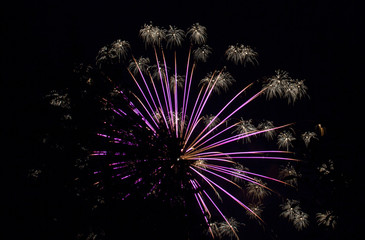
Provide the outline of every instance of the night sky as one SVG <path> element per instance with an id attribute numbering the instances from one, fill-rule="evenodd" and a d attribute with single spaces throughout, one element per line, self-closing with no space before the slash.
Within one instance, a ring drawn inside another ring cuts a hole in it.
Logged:
<path id="1" fill-rule="evenodd" d="M 68 179 L 58 167 L 63 165 L 54 165 L 51 172 L 57 176 L 56 186 L 52 186 L 43 179 L 43 187 L 32 184 L 26 176 L 28 169 L 35 165 L 46 166 L 52 159 L 52 154 L 42 152 L 41 141 L 48 115 L 41 106 L 42 97 L 52 90 L 68 87 L 72 82 L 72 68 L 79 63 L 93 64 L 98 50 L 103 46 L 119 39 L 130 41 L 133 49 L 144 48 L 137 34 L 142 25 L 151 21 L 156 25 L 167 27 L 172 24 L 184 29 L 197 22 L 208 28 L 208 44 L 213 48 L 215 57 L 222 55 L 227 45 L 242 42 L 254 47 L 260 55 L 259 59 L 260 65 L 256 70 L 261 76 L 270 75 L 277 69 L 283 69 L 300 79 L 306 79 L 310 97 L 299 104 L 297 110 L 290 106 L 288 112 L 280 112 L 282 118 L 306 123 L 321 124 L 328 130 L 318 156 L 333 159 L 336 164 L 350 180 L 350 185 L 340 200 L 341 206 L 346 207 L 344 219 L 346 223 L 337 237 L 354 238 L 360 224 L 358 209 L 362 208 L 362 187 L 358 188 L 359 176 L 363 166 L 363 116 L 362 92 L 364 85 L 361 46 L 361 38 L 363 15 L 356 0 L 338 1 L 271 1 L 265 0 L 243 1 L 169 1 L 39 1 L 13 2 L 1 9 L 2 41 L 1 101 L 3 112 L 2 136 L 6 147 L 2 160 L 3 187 L 9 206 L 3 205 L 6 210 L 5 218 L 9 219 L 11 239 L 18 239 L 22 236 L 32 239 L 39 237 L 47 239 L 62 239 L 62 224 L 56 226 L 55 222 L 67 222 L 64 212 L 71 212 L 78 208 L 68 209 L 72 198 L 69 193 L 56 190 Z M 304 239 L 318 239 L 313 234 Z"/>

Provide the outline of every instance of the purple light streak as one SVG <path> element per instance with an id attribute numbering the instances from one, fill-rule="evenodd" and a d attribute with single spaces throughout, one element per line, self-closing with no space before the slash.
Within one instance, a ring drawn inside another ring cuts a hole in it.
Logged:
<path id="1" fill-rule="evenodd" d="M 207 172 L 224 180 L 236 186 L 241 189 L 243 188 L 239 186 L 239 185 L 232 181 L 220 175 L 205 169 L 205 168 L 200 167 L 198 166 L 194 166 L 194 167 L 206 172 Z"/>
<path id="2" fill-rule="evenodd" d="M 210 183 L 217 187 L 226 194 L 230 197 L 240 205 L 244 208 L 250 212 L 262 221 L 262 219 L 248 207 L 235 197 L 219 185 L 202 174 L 196 170 L 192 167 L 189 168 L 191 169 L 204 179 L 207 183 Z M 208 196 L 207 194 L 208 198 L 211 198 Z M 203 192 L 205 193 L 204 189 Z"/>
<path id="3" fill-rule="evenodd" d="M 206 192 L 207 191 L 203 190 L 203 193 L 207 196 L 210 201 L 214 206 L 216 209 L 227 223 L 228 224 L 235 235 L 238 240 L 239 238 L 236 232 L 231 225 L 225 216 L 221 211 L 219 208 L 214 202 L 211 198 Z"/>
<path id="4" fill-rule="evenodd" d="M 236 141 L 255 135 L 260 134 L 265 132 L 274 130 L 286 127 L 292 124 L 287 124 L 281 126 L 269 129 L 267 129 L 259 131 L 255 131 L 251 133 L 244 133 L 233 136 L 227 138 L 211 144 L 199 150 L 199 152 L 205 151 L 219 146 L 227 144 L 231 142 Z M 193 153 L 195 152 L 191 153 L 189 154 L 195 154 Z M 195 142 L 194 146 L 196 144 Z"/>
<path id="5" fill-rule="evenodd" d="M 236 109 L 231 113 L 223 120 L 214 127 L 211 129 L 202 137 L 198 139 L 197 137 L 193 142 L 188 148 L 194 147 L 197 143 L 201 141 L 218 127 L 222 124 L 233 115 L 238 111 L 245 106 L 250 102 L 256 98 L 263 92 L 267 89 L 265 88 L 264 88 L 249 99 L 239 107 Z M 228 104 L 223 108 L 224 109 Z"/>
<path id="6" fill-rule="evenodd" d="M 249 176 L 245 175 L 246 174 L 255 176 L 267 179 L 281 183 L 287 185 L 291 185 L 283 181 L 277 179 L 251 172 L 233 168 L 215 165 L 213 164 L 206 164 L 206 165 L 208 168 L 213 169 L 217 171 L 221 171 L 231 175 L 234 174 L 234 176 L 239 177 L 241 176 L 242 178 L 251 182 L 254 181 L 253 183 L 257 184 L 268 189 L 270 189 L 263 185 L 262 185 L 256 181 L 255 180 L 255 179 Z"/>

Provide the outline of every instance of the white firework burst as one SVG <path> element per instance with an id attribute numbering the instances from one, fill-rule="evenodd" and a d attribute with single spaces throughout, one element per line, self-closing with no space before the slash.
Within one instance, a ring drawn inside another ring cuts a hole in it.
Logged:
<path id="1" fill-rule="evenodd" d="M 127 57 L 130 47 L 130 45 L 128 41 L 123 41 L 119 39 L 117 40 L 111 44 L 111 48 L 109 51 L 109 57 L 112 58 L 118 58 L 119 63 L 121 59 L 123 60 Z"/>
<path id="2" fill-rule="evenodd" d="M 262 134 L 269 140 L 272 140 L 276 134 L 276 132 L 273 128 L 275 127 L 272 121 L 271 121 L 265 120 L 267 121 L 260 122 L 257 127 L 258 130 L 268 130 L 270 131 L 266 131 Z"/>
<path id="3" fill-rule="evenodd" d="M 256 221 L 257 217 L 257 216 L 261 217 L 263 210 L 264 205 L 262 203 L 258 202 L 256 203 L 252 203 L 248 204 L 248 206 L 252 211 L 253 212 L 248 211 L 247 210 L 246 215 L 247 213 L 250 219 L 255 219 Z"/>
<path id="4" fill-rule="evenodd" d="M 288 103 L 293 103 L 307 95 L 307 88 L 304 83 L 304 80 L 292 79 L 289 75 L 289 73 L 283 70 L 276 70 L 275 75 L 267 79 L 267 81 L 264 85 L 265 89 L 267 87 L 266 96 L 269 99 L 276 97 L 283 97 L 288 99 Z"/>
<path id="5" fill-rule="evenodd" d="M 275 75 L 269 78 L 268 77 L 268 82 L 263 86 L 267 88 L 266 95 L 266 97 L 269 99 L 276 97 L 282 97 L 284 94 L 284 87 L 286 84 L 286 82 L 290 80 L 289 73 L 285 71 L 281 70 L 276 70 L 275 73 Z"/>
<path id="6" fill-rule="evenodd" d="M 213 237 L 217 237 L 219 240 L 221 237 L 221 236 L 219 228 L 219 222 L 212 222 L 208 224 L 209 228 L 206 232 L 207 235 L 209 235 L 209 234 L 213 236 Z"/>
<path id="7" fill-rule="evenodd" d="M 168 66 L 166 70 L 165 67 L 165 65 L 159 62 L 158 64 L 153 65 L 147 69 L 152 72 L 151 73 L 152 78 L 155 79 L 165 79 L 167 78 L 166 73 L 166 71 L 169 72 L 169 68 Z"/>
<path id="8" fill-rule="evenodd" d="M 334 169 L 334 164 L 332 160 L 331 159 L 326 163 L 322 163 L 322 165 L 317 168 L 320 173 L 324 175 L 329 175 Z"/>
<path id="9" fill-rule="evenodd" d="M 28 172 L 28 177 L 35 179 L 37 179 L 40 175 L 42 172 L 42 170 L 38 169 L 30 169 Z"/>
<path id="10" fill-rule="evenodd" d="M 306 213 L 302 211 L 298 211 L 294 213 L 294 219 L 292 220 L 293 222 L 294 227 L 299 231 L 303 230 L 305 228 L 309 225 L 309 221 L 308 219 L 309 215 Z"/>
<path id="11" fill-rule="evenodd" d="M 165 39 L 166 35 L 166 30 L 162 28 L 155 26 L 152 25 L 152 23 L 148 24 L 144 24 L 139 33 L 140 36 L 144 42 L 146 47 L 150 45 L 155 47 L 156 46 L 160 46 L 163 39 Z"/>
<path id="12" fill-rule="evenodd" d="M 295 217 L 297 212 L 301 211 L 301 209 L 299 205 L 300 202 L 297 200 L 295 200 L 287 199 L 285 203 L 281 204 L 280 205 L 282 211 L 280 214 L 280 216 L 286 218 L 291 221 L 293 221 Z"/>
<path id="13" fill-rule="evenodd" d="M 219 73 L 208 73 L 207 76 L 200 81 L 200 84 L 209 84 L 214 85 L 213 91 L 219 94 L 223 90 L 224 92 L 228 91 L 229 87 L 235 82 L 235 80 L 229 72 L 223 72 Z"/>
<path id="14" fill-rule="evenodd" d="M 246 171 L 247 173 L 249 170 L 248 168 L 239 163 L 235 163 L 234 166 L 234 170 L 235 168 L 234 174 L 231 175 L 232 182 L 233 181 L 237 183 L 241 182 L 243 181 L 242 176 L 244 176 Z"/>
<path id="15" fill-rule="evenodd" d="M 103 46 L 98 52 L 96 58 L 96 65 L 98 65 L 100 69 L 102 65 L 102 64 L 106 62 L 109 59 L 108 48 L 107 46 Z"/>
<path id="16" fill-rule="evenodd" d="M 58 91 L 54 90 L 49 93 L 51 94 L 46 95 L 46 98 L 49 98 L 49 104 L 53 106 L 59 107 L 65 109 L 70 109 L 71 107 L 71 100 L 68 94 L 61 91 Z"/>
<path id="17" fill-rule="evenodd" d="M 172 75 L 172 77 L 170 77 L 170 86 L 171 90 L 174 90 L 175 88 L 175 83 L 177 88 L 183 88 L 184 86 L 185 80 L 185 76 L 179 75 Z"/>
<path id="18" fill-rule="evenodd" d="M 254 51 L 251 47 L 243 45 L 244 44 L 238 44 L 234 45 L 230 45 L 226 51 L 225 53 L 226 57 L 227 60 L 231 61 L 235 64 L 241 64 L 245 65 L 249 62 L 253 65 L 259 64 L 258 63 L 257 59 L 258 53 Z"/>
<path id="19" fill-rule="evenodd" d="M 185 33 L 184 31 L 175 27 L 170 25 L 168 31 L 167 29 L 166 38 L 166 43 L 168 48 L 179 47 L 181 46 L 184 39 Z"/>
<path id="20" fill-rule="evenodd" d="M 141 74 L 140 73 L 140 71 L 144 74 L 148 73 L 149 67 L 150 69 L 149 63 L 150 65 L 150 59 L 148 58 L 141 57 L 137 59 L 139 60 L 133 61 L 135 60 L 131 60 L 129 65 L 128 67 L 131 72 L 135 75 Z"/>
<path id="21" fill-rule="evenodd" d="M 281 132 L 278 136 L 278 140 L 277 141 L 279 148 L 286 149 L 288 152 L 290 147 L 293 147 L 292 141 L 296 140 L 296 139 L 290 131 L 284 130 L 286 131 Z"/>
<path id="22" fill-rule="evenodd" d="M 209 130 L 217 125 L 220 121 L 220 119 L 214 115 L 212 114 L 208 114 L 210 115 L 206 115 L 202 117 L 202 120 L 205 125 L 209 127 L 208 128 Z"/>
<path id="23" fill-rule="evenodd" d="M 206 27 L 203 26 L 198 23 L 195 23 L 188 29 L 187 34 L 191 42 L 191 43 L 199 45 L 205 44 L 207 40 L 207 36 Z"/>
<path id="24" fill-rule="evenodd" d="M 295 168 L 290 164 L 288 164 L 284 167 L 281 167 L 280 171 L 279 172 L 279 179 L 280 179 L 289 184 L 295 187 L 299 186 L 298 185 L 298 178 L 302 177 L 301 176 L 301 174 L 297 172 Z"/>
<path id="25" fill-rule="evenodd" d="M 207 45 L 202 45 L 193 50 L 193 56 L 196 62 L 197 61 L 202 62 L 206 62 L 208 58 L 211 54 L 212 53 L 212 49 Z"/>
<path id="26" fill-rule="evenodd" d="M 239 239 L 237 235 L 239 225 L 243 225 L 243 223 L 238 222 L 235 218 L 231 217 L 232 218 L 228 218 L 227 221 L 224 221 L 219 224 L 219 235 L 224 237 L 225 236 L 230 238 L 231 240 L 234 236 L 237 239 Z"/>
<path id="27" fill-rule="evenodd" d="M 257 129 L 252 123 L 252 119 L 247 120 L 243 120 L 241 117 L 241 120 L 239 124 L 237 126 L 235 132 L 239 134 L 249 134 L 254 132 L 258 130 Z M 247 142 L 251 142 L 251 138 L 249 137 L 245 137 L 247 138 L 243 138 L 242 141 Z"/>
<path id="28" fill-rule="evenodd" d="M 338 216 L 334 215 L 333 211 L 326 211 L 323 213 L 317 213 L 316 215 L 317 223 L 319 226 L 322 225 L 326 227 L 332 228 L 333 229 L 336 227 L 337 223 Z"/>
<path id="29" fill-rule="evenodd" d="M 253 199 L 254 200 L 262 201 L 260 200 L 262 200 L 269 195 L 270 195 L 270 192 L 266 186 L 267 184 L 262 181 L 262 180 L 257 178 L 253 178 L 254 180 L 255 181 L 250 181 L 246 183 L 247 195 Z"/>
<path id="30" fill-rule="evenodd" d="M 306 146 L 307 147 L 308 147 L 310 142 L 311 142 L 312 139 L 314 139 L 318 140 L 317 135 L 315 132 L 311 132 L 307 131 L 308 132 L 303 133 L 301 136 Z"/>

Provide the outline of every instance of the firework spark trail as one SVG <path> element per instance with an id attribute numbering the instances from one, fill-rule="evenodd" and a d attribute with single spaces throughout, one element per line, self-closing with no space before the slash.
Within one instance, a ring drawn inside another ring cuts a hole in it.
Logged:
<path id="1" fill-rule="evenodd" d="M 200 138 L 200 141 L 210 134 L 212 132 L 218 127 L 224 123 L 233 115 L 245 106 L 250 102 L 256 98 L 263 92 L 267 89 L 265 88 L 264 88 L 253 96 L 251 98 L 241 105 L 231 113 L 219 123 L 205 134 L 205 135 Z M 197 142 L 193 143 L 187 148 L 189 149 L 194 146 Z"/>
<path id="2" fill-rule="evenodd" d="M 194 151 L 187 154 L 189 156 L 198 153 L 221 146 L 229 143 L 235 141 L 249 137 L 255 135 L 269 131 L 270 131 L 281 128 L 291 125 L 292 124 L 288 124 L 284 125 L 270 129 L 267 129 L 259 131 L 255 131 L 251 133 L 244 133 L 232 136 L 219 141 L 211 144 L 200 149 Z M 192 147 L 188 148 L 189 149 Z"/>
<path id="3" fill-rule="evenodd" d="M 210 171 L 204 168 L 198 166 L 194 166 L 194 167 L 206 172 L 207 172 L 220 178 L 232 184 L 241 189 L 243 188 L 234 182 L 220 175 Z"/>
<path id="4" fill-rule="evenodd" d="M 273 159 L 289 161 L 300 161 L 300 160 L 293 158 L 278 157 L 272 156 L 231 156 L 234 155 L 240 155 L 240 154 L 244 155 L 251 154 L 256 154 L 269 153 L 282 152 L 280 151 L 263 151 L 261 152 L 222 152 L 224 153 L 219 152 L 211 154 L 204 155 L 204 153 L 196 154 L 197 158 L 203 159 L 207 159 L 207 157 L 223 157 L 223 159 Z M 192 159 L 194 158 L 190 157 L 188 157 Z"/>
<path id="5" fill-rule="evenodd" d="M 232 126 L 227 127 L 224 129 L 220 131 L 202 143 L 195 147 L 195 149 L 196 149 L 202 146 L 211 140 L 222 134 L 227 131 L 236 126 L 240 123 L 239 122 L 237 123 L 230 125 Z M 190 148 L 185 152 L 189 152 L 191 148 Z"/>
<path id="6" fill-rule="evenodd" d="M 149 95 L 152 100 L 153 104 L 155 107 L 156 111 L 158 110 L 157 106 L 152 95 L 148 85 L 142 72 L 140 68 L 138 63 L 134 57 L 132 55 L 132 58 L 136 65 L 145 85 L 148 91 Z M 136 78 L 135 80 L 134 76 L 128 68 L 127 69 L 128 71 L 136 83 Z M 151 110 L 153 111 L 152 108 Z"/>
<path id="7" fill-rule="evenodd" d="M 221 211 L 219 208 L 211 198 L 206 192 L 207 191 L 203 190 L 202 191 L 207 197 L 216 209 L 227 223 L 230 227 L 238 239 L 238 237 L 235 231 L 225 216 Z M 205 207 L 206 209 L 206 205 L 203 199 L 202 198 L 201 194 L 199 192 L 199 198 L 202 203 Z M 197 190 L 198 186 L 198 183 L 195 179 L 195 185 L 193 185 L 195 190 Z M 214 236 L 213 231 L 212 233 L 210 226 L 209 228 L 211 233 L 213 238 L 214 238 Z M 192 182 L 193 184 L 193 181 Z M 208 225 L 209 227 L 209 224 Z"/>
<path id="8" fill-rule="evenodd" d="M 254 84 L 252 83 L 250 84 L 244 88 L 231 99 L 215 116 L 211 121 L 201 132 L 192 143 L 192 144 L 196 144 L 198 143 L 194 141 L 197 141 L 199 139 L 200 142 L 205 136 L 205 134 L 200 140 L 199 138 L 201 135 L 202 134 L 208 129 L 212 122 L 217 119 L 220 115 L 235 99 L 244 92 L 251 86 Z M 221 123 L 212 128 L 207 134 L 208 134 L 212 131 L 213 131 L 221 125 L 223 123 Z"/>
<path id="9" fill-rule="evenodd" d="M 124 99 L 128 101 L 128 104 L 129 106 L 136 115 L 141 117 L 141 118 L 152 131 L 154 131 L 155 134 L 157 132 L 154 129 L 144 116 L 135 106 L 131 101 L 129 101 L 128 97 L 122 92 L 124 91 L 119 91 L 122 95 Z"/>
<path id="10" fill-rule="evenodd" d="M 142 101 L 133 93 L 132 93 L 141 105 L 145 110 L 149 116 L 152 120 L 156 127 L 159 128 L 158 124 L 156 122 L 149 111 L 146 108 Z M 146 124 L 151 128 L 152 128 L 153 131 L 156 132 L 149 122 L 146 119 Z"/>
<path id="11" fill-rule="evenodd" d="M 185 134 L 183 139 L 186 139 L 187 137 L 191 132 L 190 126 L 192 122 L 192 117 L 195 113 L 195 110 L 200 99 L 201 94 L 203 90 L 203 88 L 201 88 L 198 95 L 197 96 L 194 106 L 191 113 L 191 118 L 190 116 L 189 121 L 185 130 Z M 187 100 L 188 102 L 188 97 Z M 186 142 L 185 140 L 184 142 Z"/>
<path id="12" fill-rule="evenodd" d="M 248 171 L 241 170 L 229 167 L 227 167 L 211 164 L 205 164 L 206 167 L 214 170 L 218 171 L 234 176 L 241 178 L 248 181 L 259 185 L 271 191 L 273 191 L 273 190 L 257 182 L 253 177 L 248 176 L 246 175 L 251 175 L 277 182 L 281 183 L 285 185 L 291 185 L 283 181 L 263 175 L 262 175 Z"/>
<path id="13" fill-rule="evenodd" d="M 167 96 L 165 92 L 164 84 L 162 76 L 161 69 L 157 53 L 156 47 L 154 45 L 154 49 L 156 61 L 158 69 L 158 71 L 161 83 L 161 87 L 162 89 L 165 102 L 165 104 L 167 112 L 168 119 L 171 119 L 170 114 L 169 116 L 170 111 L 168 103 Z M 163 109 L 160 110 L 163 111 Z"/>
<path id="14" fill-rule="evenodd" d="M 204 149 L 209 149 L 217 147 L 222 145 L 227 144 L 233 141 L 237 141 L 241 139 L 247 138 L 251 136 L 257 135 L 262 133 L 278 129 L 286 127 L 292 124 L 287 124 L 281 126 L 269 129 L 267 129 L 259 131 L 255 131 L 247 133 L 238 134 L 233 136 L 211 144 L 205 147 Z"/>
<path id="15" fill-rule="evenodd" d="M 151 84 L 152 83 L 158 102 L 160 107 L 161 108 L 156 110 L 158 111 L 156 112 L 161 113 L 162 116 L 165 124 L 168 131 L 169 132 L 170 132 L 169 125 L 168 125 L 164 111 L 161 109 L 163 109 L 160 98 L 158 94 L 157 90 L 152 77 L 150 73 L 149 72 L 149 76 L 151 80 Z"/>
<path id="16" fill-rule="evenodd" d="M 245 209 L 253 214 L 259 219 L 263 222 L 263 220 L 255 213 L 248 207 L 235 197 L 219 185 L 196 170 L 192 167 L 190 165 L 190 169 L 191 169 L 195 172 L 207 182 L 209 182 L 218 188 L 226 194 L 235 201 L 241 206 Z"/>
<path id="17" fill-rule="evenodd" d="M 240 154 L 244 155 L 251 154 L 258 154 L 275 153 L 292 153 L 290 152 L 285 151 L 271 150 L 265 150 L 263 151 L 255 151 L 237 152 L 227 152 L 223 153 L 219 152 L 207 152 L 196 154 L 198 156 L 214 156 L 231 155 L 236 155 Z"/>
<path id="18" fill-rule="evenodd" d="M 191 76 L 189 79 L 189 85 L 188 82 L 188 78 L 189 66 L 190 62 L 191 50 L 192 46 L 190 46 L 188 54 L 188 58 L 187 63 L 186 72 L 184 85 L 183 102 L 183 108 L 182 121 L 184 124 L 186 117 L 186 113 L 188 102 L 190 89 L 191 85 L 192 75 Z M 193 73 L 195 66 L 195 64 L 193 64 L 192 71 Z M 182 130 L 180 131 L 183 131 L 183 127 L 181 128 Z M 186 89 L 187 87 L 188 84 L 188 89 Z"/>
<path id="19" fill-rule="evenodd" d="M 214 88 L 219 78 L 222 73 L 223 70 L 223 68 L 215 78 L 215 81 L 210 85 L 214 76 L 215 72 L 212 75 L 208 85 L 207 86 L 201 101 L 198 107 L 197 113 L 196 114 L 194 118 L 192 126 L 193 126 L 191 131 L 193 131 L 197 125 L 197 118 L 198 120 L 200 116 Z M 188 138 L 185 140 L 188 141 Z M 209 88 L 209 93 L 208 91 Z"/>
<path id="20" fill-rule="evenodd" d="M 194 169 L 195 168 L 190 167 L 193 171 L 197 173 L 199 176 L 203 178 L 203 180 L 210 184 L 210 183 L 213 184 L 221 190 L 247 210 L 249 211 L 256 216 L 261 220 L 262 219 L 249 208 L 232 195 L 217 184 L 216 183 Z M 236 232 L 229 222 L 225 215 L 222 212 L 216 204 L 205 190 L 201 190 L 213 205 L 225 221 L 229 226 L 236 237 L 238 240 L 239 238 Z"/>
<path id="21" fill-rule="evenodd" d="M 203 85 L 200 89 L 199 93 L 197 97 L 192 111 L 190 117 L 189 122 L 187 126 L 186 131 L 184 138 L 185 140 L 183 141 L 187 142 L 196 125 L 198 124 L 199 120 L 198 120 L 201 113 L 201 110 L 203 103 L 207 101 L 207 98 L 205 101 L 204 99 L 209 97 L 218 79 L 217 77 L 212 86 L 209 92 L 207 97 L 207 93 L 215 73 L 215 71 L 210 78 L 209 83 L 207 86 Z M 202 93 L 204 89 L 205 87 L 205 91 L 203 95 L 201 101 L 200 98 Z M 194 126 L 191 129 L 190 126 Z M 220 72 L 218 76 L 222 73 Z M 195 109 L 197 109 L 196 111 L 195 113 Z M 188 96 L 189 98 L 189 93 Z"/>
<path id="22" fill-rule="evenodd" d="M 171 93 L 168 79 L 169 79 L 168 73 L 167 70 L 167 66 L 164 52 L 161 46 L 161 51 L 163 59 L 164 65 L 165 74 L 164 76 L 165 84 L 167 95 L 167 99 L 169 107 L 170 114 L 171 114 L 170 118 L 170 122 L 172 121 L 173 123 L 173 110 L 171 97 Z M 171 127 L 173 130 L 173 125 L 171 122 Z M 175 115 L 177 115 L 177 113 L 175 110 Z"/>
<path id="23" fill-rule="evenodd" d="M 177 83 L 177 66 L 176 51 L 174 51 L 174 57 L 175 73 L 175 77 L 174 92 L 175 108 L 175 124 L 176 134 L 176 138 L 178 138 L 178 106 L 178 100 Z"/>
<path id="24" fill-rule="evenodd" d="M 205 221 L 212 236 L 214 239 L 214 235 L 212 230 L 209 224 L 209 221 L 206 215 L 206 212 L 210 218 L 211 216 L 211 215 L 208 208 L 207 207 L 202 197 L 200 192 L 196 193 L 194 193 L 194 195 L 199 206 L 199 207 L 201 210 L 204 217 Z M 198 187 L 198 183 L 196 183 L 192 180 L 190 180 L 191 185 L 192 185 L 194 190 L 197 191 Z"/>
<path id="25" fill-rule="evenodd" d="M 204 215 L 207 214 L 208 214 L 209 217 L 211 217 L 211 213 L 210 213 L 209 209 L 204 201 L 200 191 L 198 193 L 198 197 L 203 207 L 205 212 Z M 196 179 L 191 179 L 190 181 L 193 186 L 194 190 L 198 191 L 199 187 L 200 189 L 201 187 L 199 183 Z"/>
<path id="26" fill-rule="evenodd" d="M 148 105 L 151 111 L 153 112 L 153 110 L 144 92 L 133 75 L 130 71 L 131 70 L 127 69 L 139 89 Z M 142 101 L 140 101 L 134 93 L 133 94 L 143 106 L 148 114 L 149 115 L 151 116 L 151 114 L 143 104 Z M 157 124 L 152 117 L 151 117 L 155 124 L 157 127 Z M 149 88 L 147 86 L 147 88 L 149 92 Z"/>
<path id="27" fill-rule="evenodd" d="M 235 172 L 231 172 L 223 169 L 217 168 L 207 165 L 207 168 L 209 168 L 218 172 L 220 172 L 231 176 L 232 177 L 236 177 L 242 179 L 246 181 L 254 184 L 264 188 L 272 192 L 275 192 L 272 189 L 258 182 L 259 181 L 255 179 L 246 175 L 237 173 Z M 219 176 L 221 176 L 218 174 L 213 174 Z"/>
<path id="28" fill-rule="evenodd" d="M 193 119 L 193 115 L 194 116 L 194 120 L 192 122 L 192 126 L 189 130 L 190 124 L 190 120 L 187 128 L 189 133 L 189 134 L 186 138 L 186 134 L 185 136 L 185 142 L 189 142 L 188 141 L 196 126 L 197 126 L 200 119 L 201 118 L 199 118 L 202 112 L 204 107 L 210 96 L 219 78 L 219 77 L 222 73 L 223 69 L 222 69 L 216 78 L 212 85 L 210 85 L 214 76 L 215 72 L 214 72 L 210 78 L 208 85 L 206 86 L 204 94 L 198 106 L 198 109 L 196 114 L 194 115 L 194 109 L 193 111 L 191 114 L 191 119 L 189 120 Z M 194 106 L 194 108 L 195 110 L 195 105 L 196 105 L 199 99 L 201 92 L 200 90 L 199 95 Z M 204 87 L 204 85 L 203 85 L 201 89 L 205 88 Z M 208 92 L 209 87 L 210 88 L 209 92 Z"/>

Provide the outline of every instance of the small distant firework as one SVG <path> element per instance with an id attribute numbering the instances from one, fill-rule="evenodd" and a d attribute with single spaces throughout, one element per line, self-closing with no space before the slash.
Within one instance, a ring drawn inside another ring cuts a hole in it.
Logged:
<path id="1" fill-rule="evenodd" d="M 248 135 L 257 131 L 256 127 L 252 124 L 252 119 L 247 120 L 243 120 L 241 117 L 241 120 L 236 127 L 236 129 L 237 130 L 233 131 L 243 135 Z M 245 138 L 241 141 L 247 142 L 251 142 L 251 140 L 249 136 Z M 272 129 L 271 127 L 270 129 Z"/>
<path id="2" fill-rule="evenodd" d="M 281 167 L 278 178 L 280 179 L 292 186 L 297 187 L 298 185 L 298 178 L 302 177 L 301 176 L 301 174 L 297 172 L 295 168 L 289 163 L 284 167 Z"/>
<path id="3" fill-rule="evenodd" d="M 294 79 L 290 77 L 288 72 L 281 70 L 276 70 L 275 75 L 267 79 L 267 83 L 263 86 L 267 87 L 266 95 L 268 99 L 276 97 L 285 97 L 288 99 L 288 103 L 293 103 L 302 98 L 307 96 L 307 88 L 305 85 L 303 80 Z"/>
<path id="4" fill-rule="evenodd" d="M 289 151 L 289 148 L 292 147 L 293 147 L 292 141 L 296 140 L 296 139 L 290 131 L 285 130 L 279 134 L 278 137 L 277 143 L 278 143 L 279 148 L 284 149 L 286 149 L 286 151 Z"/>
<path id="5" fill-rule="evenodd" d="M 309 221 L 308 219 L 309 215 L 306 213 L 302 211 L 297 211 L 299 212 L 295 212 L 294 218 L 293 220 L 293 224 L 296 229 L 300 231 L 307 227 L 309 225 Z"/>
<path id="6" fill-rule="evenodd" d="M 237 234 L 239 225 L 241 225 L 243 224 L 237 221 L 233 218 L 230 218 L 225 221 L 220 223 L 219 226 L 219 235 L 224 237 L 225 236 L 229 237 L 231 240 L 233 237 L 238 238 L 238 236 Z"/>
<path id="7" fill-rule="evenodd" d="M 39 178 L 40 174 L 41 176 L 42 170 L 38 169 L 30 169 L 28 172 L 28 177 L 35 179 Z"/>
<path id="8" fill-rule="evenodd" d="M 320 174 L 327 175 L 329 175 L 334 169 L 334 164 L 332 160 L 331 159 L 326 162 L 328 163 L 323 163 L 317 168 Z"/>
<path id="9" fill-rule="evenodd" d="M 307 148 L 312 139 L 317 139 L 318 141 L 317 135 L 316 133 L 307 131 L 308 132 L 306 132 L 301 135 L 304 142 L 306 146 Z"/>
<path id="10" fill-rule="evenodd" d="M 291 221 L 293 221 L 297 212 L 299 212 L 301 209 L 299 205 L 299 201 L 297 200 L 293 200 L 287 199 L 285 203 L 281 204 L 280 206 L 282 210 L 282 213 L 279 215 L 290 220 Z"/>
<path id="11" fill-rule="evenodd" d="M 260 130 L 264 130 L 273 129 L 274 127 L 274 125 L 272 121 L 265 120 L 267 121 L 264 121 L 258 124 L 257 128 Z M 272 131 L 268 131 L 263 133 L 265 137 L 269 140 L 273 140 L 273 139 L 276 135 L 276 134 L 275 130 L 270 130 Z"/>
<path id="12" fill-rule="evenodd" d="M 248 204 L 248 206 L 252 211 L 254 213 L 248 212 L 247 213 L 251 219 L 257 219 L 257 217 L 255 216 L 257 216 L 261 217 L 263 210 L 264 205 L 262 203 L 258 202 L 256 203 L 252 203 Z"/>
<path id="13" fill-rule="evenodd" d="M 300 201 L 287 199 L 285 203 L 281 204 L 282 213 L 279 215 L 281 216 L 288 219 L 298 231 L 302 230 L 308 226 L 309 225 L 309 221 L 308 219 L 309 215 L 301 210 L 301 207 L 299 206 L 299 202 Z"/>
<path id="14" fill-rule="evenodd" d="M 255 182 L 247 182 L 247 193 L 252 199 L 256 201 L 260 201 L 262 200 L 270 194 L 270 190 L 267 188 L 266 183 L 265 183 L 260 179 L 254 178 Z"/>
<path id="15" fill-rule="evenodd" d="M 322 225 L 326 227 L 334 229 L 336 227 L 337 223 L 337 218 L 339 218 L 335 215 L 334 215 L 333 211 L 326 211 L 323 213 L 317 213 L 316 216 L 317 221 L 318 225 Z"/>

